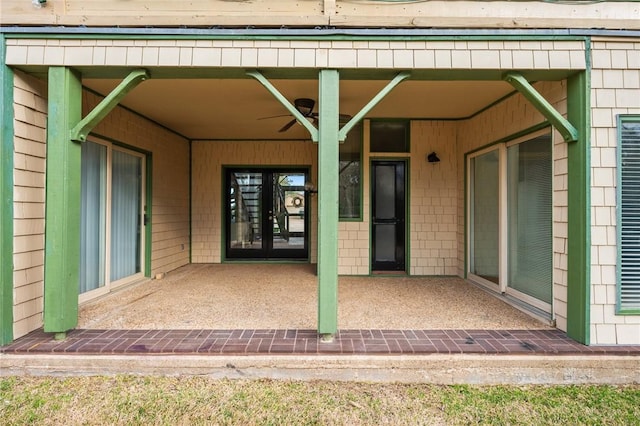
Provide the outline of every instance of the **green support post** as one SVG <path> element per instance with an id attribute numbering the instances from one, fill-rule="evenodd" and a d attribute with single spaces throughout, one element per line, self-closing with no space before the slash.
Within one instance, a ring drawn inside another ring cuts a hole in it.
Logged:
<path id="1" fill-rule="evenodd" d="M 0 261 L 0 346 L 9 343 L 13 340 L 13 221 L 13 184 L 14 150 L 13 140 L 14 126 L 13 121 L 14 117 L 13 108 L 13 71 L 3 63 L 0 67 L 0 194 L 2 202 L 0 206 Z M 6 49 L 4 35 L 0 35 L 0 58 L 4 58 Z"/>
<path id="2" fill-rule="evenodd" d="M 580 129 L 578 143 L 568 143 L 568 253 L 567 278 L 568 282 L 567 307 L 567 335 L 573 339 L 586 345 L 590 345 L 590 252 L 591 248 L 590 227 L 590 135 L 590 86 L 587 72 L 582 72 L 568 79 L 567 99 L 568 117 Z"/>
<path id="3" fill-rule="evenodd" d="M 66 332 L 77 326 L 78 311 L 80 240 L 81 164 L 81 144 L 70 141 L 71 129 L 81 120 L 82 92 L 80 76 L 70 68 L 62 67 L 50 67 L 49 72 L 49 89 L 47 143 L 46 218 L 45 243 L 45 283 L 44 306 L 44 331 L 56 333 L 56 338 L 64 338 Z"/>
<path id="4" fill-rule="evenodd" d="M 338 273 L 338 229 L 339 211 L 338 207 L 339 175 L 339 75 L 337 70 L 321 70 L 319 77 L 319 108 L 318 179 L 318 318 L 318 332 L 327 340 L 331 340 L 337 331 L 337 295 Z"/>

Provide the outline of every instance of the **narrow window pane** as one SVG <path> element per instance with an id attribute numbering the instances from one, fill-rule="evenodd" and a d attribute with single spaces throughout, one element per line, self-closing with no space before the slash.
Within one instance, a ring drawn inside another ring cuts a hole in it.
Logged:
<path id="1" fill-rule="evenodd" d="M 550 135 L 546 135 L 509 147 L 507 153 L 508 183 L 508 230 L 509 248 L 508 265 L 509 275 L 508 286 L 520 292 L 550 304 L 552 295 L 552 147 Z"/>
<path id="2" fill-rule="evenodd" d="M 372 121 L 370 124 L 370 152 L 409 152 L 409 121 Z"/>
<path id="3" fill-rule="evenodd" d="M 472 207 L 471 240 L 472 247 L 471 258 L 471 272 L 476 275 L 495 283 L 499 283 L 499 187 L 498 183 L 499 175 L 499 152 L 495 150 L 472 159 L 472 196 L 471 203 Z"/>
<path id="4" fill-rule="evenodd" d="M 105 206 L 106 200 L 107 150 L 105 146 L 87 141 L 81 145 L 81 207 L 80 240 L 80 269 L 79 292 L 83 293 L 104 286 L 105 282 L 106 211 Z"/>
<path id="5" fill-rule="evenodd" d="M 262 214 L 263 173 L 259 172 L 233 172 L 231 175 L 229 199 L 230 223 L 230 248 L 255 249 L 263 249 L 262 230 L 263 219 Z"/>
<path id="6" fill-rule="evenodd" d="M 362 138 L 362 128 L 359 124 L 350 131 L 344 143 L 340 144 L 339 151 L 339 217 L 347 219 L 360 218 L 361 214 L 361 160 Z"/>

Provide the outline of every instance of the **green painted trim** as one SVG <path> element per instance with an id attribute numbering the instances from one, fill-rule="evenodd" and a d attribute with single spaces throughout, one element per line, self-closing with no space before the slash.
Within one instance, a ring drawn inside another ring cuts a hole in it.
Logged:
<path id="1" fill-rule="evenodd" d="M 13 340 L 13 244 L 14 222 L 13 210 L 14 196 L 13 192 L 14 146 L 14 78 L 13 71 L 3 63 L 0 67 L 0 195 L 2 202 L 0 206 L 0 261 L 0 346 L 9 343 Z M 6 49 L 5 36 L 0 34 L 0 57 L 4 59 Z"/>
<path id="2" fill-rule="evenodd" d="M 568 119 L 577 125 L 579 138 L 578 143 L 571 143 L 567 144 L 568 154 L 568 218 L 567 309 L 567 335 L 573 339 L 586 345 L 590 345 L 590 300 L 591 286 L 590 275 L 591 263 L 590 252 L 591 248 L 590 215 L 590 152 L 591 146 L 590 133 L 591 129 L 590 116 L 590 86 L 589 71 L 578 74 L 568 80 L 567 97 Z M 587 59 L 591 52 L 587 51 Z"/>
<path id="3" fill-rule="evenodd" d="M 636 114 L 617 115 L 617 144 L 617 148 L 616 173 L 617 184 L 616 187 L 616 206 L 619 206 L 616 210 L 617 224 L 622 224 L 622 134 L 621 130 L 624 122 L 631 122 L 640 123 L 640 115 Z M 622 273 L 621 269 L 622 249 L 621 245 L 622 239 L 622 227 L 618 226 L 616 230 L 617 238 L 617 255 L 616 278 L 616 315 L 640 315 L 640 308 L 627 308 L 623 307 L 621 302 L 622 294 Z"/>
<path id="4" fill-rule="evenodd" d="M 283 95 L 258 71 L 247 71 L 246 74 L 254 78 L 264 86 L 298 121 L 301 124 L 307 129 L 310 134 L 313 141 L 318 142 L 318 135 L 319 131 L 314 127 L 312 123 L 308 121 L 306 117 Z"/>
<path id="5" fill-rule="evenodd" d="M 115 108 L 124 97 L 140 83 L 150 77 L 146 70 L 135 70 L 130 72 L 128 76 L 108 95 L 71 130 L 70 135 L 71 140 L 77 142 L 84 142 L 91 130 Z"/>
<path id="6" fill-rule="evenodd" d="M 96 28 L 84 28 L 81 34 L 38 32 L 40 28 L 34 28 L 32 33 L 23 33 L 11 32 L 11 28 L 0 29 L 0 32 L 7 34 L 7 39 L 37 39 L 41 38 L 58 39 L 85 39 L 89 37 L 93 39 L 128 40 L 267 40 L 322 41 L 491 41 L 498 40 L 521 41 L 533 40 L 548 41 L 582 41 L 591 35 L 558 34 L 558 30 L 538 30 L 542 34 L 512 34 L 518 29 L 510 30 L 505 28 L 504 33 L 496 34 L 501 29 L 493 29 L 494 34 L 433 34 L 397 35 L 384 33 L 363 35 L 353 34 L 253 34 L 249 33 L 237 34 L 204 34 L 200 33 L 184 34 L 154 34 L 150 32 L 143 34 L 121 33 L 128 30 L 123 28 L 104 28 L 104 30 L 117 30 L 105 34 L 99 33 Z M 130 29 L 140 31 L 139 27 Z M 340 31 L 347 31 L 350 29 L 340 29 Z M 256 28 L 256 32 L 261 30 Z"/>
<path id="7" fill-rule="evenodd" d="M 45 332 L 63 333 L 76 327 L 78 318 L 79 268 L 80 250 L 80 231 L 77 225 L 80 221 L 81 187 L 81 145 L 70 141 L 70 129 L 81 120 L 82 97 L 81 77 L 73 70 L 63 67 L 50 67 L 49 74 L 47 149 L 46 203 L 45 257 L 44 327 Z"/>
<path id="8" fill-rule="evenodd" d="M 544 116 L 556 127 L 563 137 L 566 142 L 573 142 L 578 140 L 578 130 L 566 119 L 520 74 L 515 72 L 509 72 L 505 74 L 504 79 L 513 86 Z"/>
<path id="9" fill-rule="evenodd" d="M 322 335 L 332 335 L 337 332 L 338 284 L 338 233 L 339 211 L 338 205 L 339 165 L 339 75 L 337 70 L 320 70 L 319 75 L 319 100 L 318 187 L 318 332 Z"/>
<path id="10" fill-rule="evenodd" d="M 152 265 L 152 248 L 153 241 L 152 237 L 153 209 L 153 162 L 152 164 L 153 157 L 152 153 L 146 153 L 145 158 L 145 196 L 145 210 L 144 214 L 146 218 L 145 231 L 145 260 L 144 273 L 145 277 L 151 277 Z"/>
<path id="11" fill-rule="evenodd" d="M 410 72 L 400 72 L 364 106 L 361 110 L 352 117 L 339 131 L 338 137 L 339 141 L 345 141 L 348 132 L 358 123 L 388 94 L 400 83 L 410 77 Z"/>

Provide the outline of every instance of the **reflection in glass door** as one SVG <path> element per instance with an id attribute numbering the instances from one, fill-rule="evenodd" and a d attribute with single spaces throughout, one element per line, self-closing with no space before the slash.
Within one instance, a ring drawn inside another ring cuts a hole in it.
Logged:
<path id="1" fill-rule="evenodd" d="M 308 258 L 308 221 L 307 214 L 308 198 L 304 188 L 308 172 L 297 170 L 233 169 L 228 169 L 226 173 L 227 203 L 226 238 L 226 257 L 230 259 L 236 258 L 251 259 L 293 259 Z"/>

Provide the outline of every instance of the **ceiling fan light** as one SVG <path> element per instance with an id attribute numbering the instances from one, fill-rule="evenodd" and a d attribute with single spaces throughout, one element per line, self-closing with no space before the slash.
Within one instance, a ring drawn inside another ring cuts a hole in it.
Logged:
<path id="1" fill-rule="evenodd" d="M 315 104 L 315 101 L 311 99 L 307 98 L 299 98 L 294 100 L 294 104 L 296 108 L 299 112 L 305 116 L 309 116 L 312 112 Z"/>

